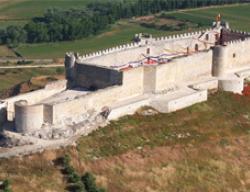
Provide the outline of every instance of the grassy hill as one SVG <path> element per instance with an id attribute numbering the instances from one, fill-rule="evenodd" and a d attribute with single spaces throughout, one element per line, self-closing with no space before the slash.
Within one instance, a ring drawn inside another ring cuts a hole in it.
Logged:
<path id="1" fill-rule="evenodd" d="M 7 178 L 11 180 L 13 191 L 17 192 L 30 191 L 66 191 L 68 184 L 55 160 L 65 154 L 71 154 L 72 164 L 81 175 L 88 170 L 97 177 L 97 184 L 106 188 L 108 192 L 138 192 L 142 191 L 149 192 L 153 191 L 162 192 L 168 191 L 175 192 L 182 191 L 189 192 L 200 191 L 204 192 L 237 191 L 247 192 L 250 188 L 250 163 L 249 159 L 250 151 L 250 98 L 228 93 L 217 93 L 210 96 L 208 101 L 171 114 L 158 114 L 151 116 L 144 116 L 141 110 L 137 115 L 122 118 L 78 141 L 77 146 L 62 150 L 50 151 L 26 157 L 7 160 L 0 160 L 0 179 Z"/>

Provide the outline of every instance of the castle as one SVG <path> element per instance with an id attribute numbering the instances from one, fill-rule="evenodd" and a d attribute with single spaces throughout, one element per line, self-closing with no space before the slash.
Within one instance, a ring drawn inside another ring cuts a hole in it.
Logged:
<path id="1" fill-rule="evenodd" d="M 231 30 L 228 24 L 217 21 L 212 28 L 202 31 L 175 35 L 170 37 L 148 38 L 138 37 L 137 42 L 108 49 L 83 56 L 71 53 L 66 53 L 65 60 L 66 80 L 50 83 L 43 89 L 3 100 L 0 103 L 0 125 L 4 127 L 7 122 L 13 122 L 15 132 L 24 134 L 39 133 L 44 129 L 59 129 L 68 125 L 73 127 L 87 118 L 92 114 L 100 114 L 109 120 L 116 119 L 127 114 L 132 114 L 142 106 L 150 106 L 163 113 L 175 111 L 207 100 L 208 90 L 222 90 L 241 94 L 244 87 L 244 80 L 250 77 L 250 33 L 235 31 Z"/>

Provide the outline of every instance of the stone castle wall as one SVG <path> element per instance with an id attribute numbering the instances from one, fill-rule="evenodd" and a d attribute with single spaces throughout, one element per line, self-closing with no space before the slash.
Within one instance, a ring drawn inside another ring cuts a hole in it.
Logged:
<path id="1" fill-rule="evenodd" d="M 216 40 L 216 34 L 219 32 L 213 29 L 211 34 L 211 28 L 206 30 L 200 31 L 170 36 L 166 36 L 155 38 L 153 38 L 143 42 L 127 44 L 96 52 L 79 57 L 78 63 L 84 63 L 88 64 L 93 65 L 93 64 L 103 66 L 107 66 L 107 67 L 126 64 L 130 61 L 137 61 L 144 58 L 141 54 L 147 54 L 147 48 L 150 48 L 151 52 L 151 55 L 161 55 L 165 49 L 166 52 L 170 51 L 174 52 L 187 52 L 187 48 L 188 46 L 191 52 L 195 52 L 195 48 L 197 44 L 199 50 L 203 50 L 208 49 L 213 45 Z"/>
<path id="2" fill-rule="evenodd" d="M 3 123 L 7 121 L 13 121 L 16 117 L 17 125 L 19 126 L 18 130 L 22 130 L 21 127 L 25 127 L 27 125 L 32 125 L 31 129 L 40 127 L 41 123 L 42 122 L 38 120 L 43 118 L 43 109 L 42 105 L 38 105 L 36 104 L 41 102 L 45 99 L 51 96 L 61 92 L 65 90 L 66 88 L 66 84 L 67 84 L 66 80 L 59 80 L 61 81 L 52 82 L 45 86 L 45 88 L 40 90 L 34 91 L 29 93 L 23 94 L 3 100 L 4 104 L 4 106 L 0 111 L 2 111 L 3 115 L 1 115 L 1 122 Z M 25 101 L 25 105 L 21 105 L 17 103 L 22 100 L 24 104 Z"/>
<path id="3" fill-rule="evenodd" d="M 44 121 L 43 114 L 43 106 L 42 104 L 32 105 L 27 105 L 29 104 L 25 101 L 19 101 L 15 103 L 15 125 L 17 132 L 22 133 L 26 133 L 35 131 L 40 129 Z"/>
<path id="4" fill-rule="evenodd" d="M 45 114 L 48 114 L 47 117 L 52 116 L 52 119 L 49 119 L 49 122 L 53 124 L 60 123 L 66 119 L 81 115 L 91 110 L 99 111 L 100 112 L 102 108 L 106 106 L 109 107 L 116 102 L 124 100 L 141 95 L 142 95 L 144 90 L 143 85 L 143 67 L 139 67 L 132 70 L 124 71 L 123 74 L 123 84 L 120 86 L 115 86 L 93 92 L 81 97 L 73 99 L 74 100 L 57 103 L 45 106 Z"/>
<path id="5" fill-rule="evenodd" d="M 233 69 L 246 66 L 250 64 L 250 56 L 249 52 L 250 48 L 250 39 L 248 39 L 244 41 L 234 41 L 229 43 L 226 48 L 227 48 L 227 57 L 228 63 L 227 68 L 229 69 Z"/>
<path id="6" fill-rule="evenodd" d="M 240 40 L 228 42 L 226 46 L 218 46 L 214 48 L 213 53 L 213 75 L 218 76 L 224 76 L 231 71 L 236 70 L 240 70 L 241 68 L 248 67 L 250 63 L 250 56 L 249 52 L 250 48 L 250 39 L 243 40 L 245 41 Z"/>
<path id="7" fill-rule="evenodd" d="M 62 123 L 69 119 L 86 114 L 90 111 L 94 111 L 101 112 L 104 107 L 111 108 L 116 103 L 140 96 L 146 93 L 155 93 L 173 89 L 179 84 L 195 81 L 205 78 L 209 78 L 213 75 L 217 76 L 221 76 L 232 70 L 250 65 L 250 54 L 248 54 L 250 47 L 250 40 L 228 42 L 226 46 L 216 46 L 211 50 L 211 46 L 215 43 L 218 32 L 215 30 L 211 32 L 205 31 L 179 35 L 171 37 L 162 37 L 148 40 L 148 42 L 135 43 L 116 47 L 77 58 L 76 62 L 69 65 L 66 74 L 75 81 L 75 86 L 91 89 L 99 89 L 99 90 L 69 99 L 52 103 L 43 102 L 43 100 L 63 91 L 66 89 L 66 81 L 57 82 L 47 85 L 44 89 L 4 100 L 7 110 L 8 120 L 12 120 L 16 117 L 16 127 L 19 132 L 28 132 L 40 129 L 43 123 L 58 124 Z M 170 54 L 172 52 L 178 55 L 180 53 L 186 53 L 172 59 L 168 63 L 152 66 L 142 66 L 126 69 L 119 71 L 108 67 L 112 66 L 121 65 L 146 58 L 142 55 L 147 53 L 150 48 L 150 56 L 157 56 L 163 54 Z M 232 81 L 223 81 L 223 87 L 231 89 Z M 193 103 L 189 96 L 183 105 L 181 100 L 178 106 L 182 106 L 187 102 Z M 243 81 L 237 82 L 241 86 Z M 17 101 L 24 100 L 21 102 Z"/>
<path id="8" fill-rule="evenodd" d="M 117 85 L 121 85 L 122 83 L 122 72 L 108 68 L 90 65 L 86 65 L 78 64 L 76 66 L 76 79 L 75 86 L 77 86 L 92 90 L 101 89 L 112 86 Z"/>
<path id="9" fill-rule="evenodd" d="M 174 59 L 174 60 L 167 64 L 159 65 L 155 67 L 156 71 L 155 72 L 155 92 L 170 89 L 176 85 L 182 82 L 185 82 L 197 80 L 200 78 L 205 77 L 209 77 L 211 76 L 212 64 L 212 52 L 210 49 L 209 51 L 201 52 L 189 56 L 185 56 L 181 58 Z"/>

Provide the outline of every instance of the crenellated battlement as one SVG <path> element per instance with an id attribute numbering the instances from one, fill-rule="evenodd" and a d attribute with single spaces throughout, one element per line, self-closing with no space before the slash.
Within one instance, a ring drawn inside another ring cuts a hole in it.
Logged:
<path id="1" fill-rule="evenodd" d="M 102 50 L 95 52 L 89 53 L 82 56 L 79 56 L 78 59 L 79 62 L 83 62 L 85 60 L 91 59 L 97 57 L 110 54 L 113 53 L 136 48 L 145 46 L 149 44 L 159 43 L 162 42 L 166 42 L 164 43 L 175 41 L 187 39 L 195 37 L 204 33 L 208 32 L 212 30 L 213 29 L 209 28 L 208 29 L 192 32 L 188 33 L 176 34 L 168 36 L 164 36 L 152 38 L 148 39 L 148 42 L 144 41 L 136 43 L 131 43 L 120 45 L 110 48 Z"/>
<path id="2" fill-rule="evenodd" d="M 65 53 L 65 80 L 50 83 L 43 89 L 20 95 L 7 99 L 0 103 L 0 126 L 10 121 L 15 122 L 17 131 L 22 134 L 26 134 L 40 138 L 51 139 L 70 137 L 77 133 L 78 125 L 82 125 L 90 115 L 105 115 L 104 118 L 111 119 L 134 113 L 139 107 L 147 105 L 154 107 L 161 112 L 169 112 L 183 108 L 207 99 L 207 89 L 219 89 L 240 94 L 244 87 L 244 79 L 235 75 L 239 71 L 249 75 L 250 67 L 250 33 L 242 31 L 231 30 L 218 22 L 213 28 L 187 33 L 156 37 L 140 34 L 135 36 L 135 42 L 116 46 L 81 56 L 76 53 Z M 199 85 L 197 89 L 192 85 Z M 80 130 L 85 134 L 87 130 Z M 170 91 L 169 98 L 165 99 Z M 18 102 L 24 100 L 28 102 Z"/>
<path id="3" fill-rule="evenodd" d="M 121 51 L 129 49 L 138 48 L 136 47 L 144 46 L 140 43 L 132 43 L 128 44 L 125 44 L 121 45 L 106 49 L 91 53 L 81 56 L 78 57 L 78 61 L 80 61 L 80 62 L 85 60 L 94 58 L 96 57 L 105 55 Z"/>
<path id="4" fill-rule="evenodd" d="M 234 47 L 244 43 L 250 43 L 250 37 L 245 38 L 244 40 L 238 39 L 240 40 L 233 40 L 226 43 L 227 46 L 230 47 L 228 46 Z"/>

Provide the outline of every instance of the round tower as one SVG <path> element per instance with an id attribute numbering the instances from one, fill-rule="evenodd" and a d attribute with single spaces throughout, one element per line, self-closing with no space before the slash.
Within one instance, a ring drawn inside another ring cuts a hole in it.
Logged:
<path id="1" fill-rule="evenodd" d="M 15 127 L 17 132 L 22 133 L 30 133 L 38 130 L 42 127 L 43 121 L 43 105 L 33 105 L 29 106 L 27 101 L 25 100 L 22 100 L 15 102 Z"/>
<path id="2" fill-rule="evenodd" d="M 219 46 L 215 46 L 213 50 L 213 59 L 212 72 L 213 76 L 219 77 L 223 76 L 226 72 L 228 61 L 228 53 L 227 55 L 228 50 L 226 46 L 217 45 Z"/>

